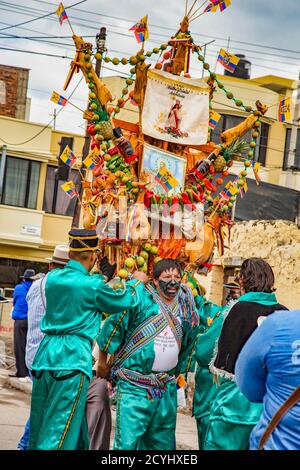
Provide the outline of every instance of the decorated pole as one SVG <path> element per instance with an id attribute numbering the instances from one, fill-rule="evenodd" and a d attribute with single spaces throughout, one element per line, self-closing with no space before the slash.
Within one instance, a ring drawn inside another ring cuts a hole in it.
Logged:
<path id="1" fill-rule="evenodd" d="M 106 28 L 101 26 L 100 33 L 96 35 L 96 43 L 97 47 L 96 60 L 96 68 L 95 66 L 96 76 L 100 77 L 102 61 L 102 55 L 106 50 L 105 46 L 106 38 Z M 83 191 L 83 186 L 81 181 L 79 192 L 79 197 L 76 202 L 73 218 L 72 227 L 78 227 L 79 225 L 81 208 L 80 201 Z M 89 154 L 91 137 L 88 131 L 88 125 L 87 123 L 85 134 L 85 140 L 82 152 L 82 163 L 86 158 Z M 86 173 L 86 170 L 83 168 L 83 162 L 81 166 L 81 175 Z"/>

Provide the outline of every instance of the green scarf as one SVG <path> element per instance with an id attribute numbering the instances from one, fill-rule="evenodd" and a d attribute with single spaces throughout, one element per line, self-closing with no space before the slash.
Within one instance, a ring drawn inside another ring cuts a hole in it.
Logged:
<path id="1" fill-rule="evenodd" d="M 239 297 L 238 301 L 242 301 L 249 302 L 258 303 L 262 305 L 268 306 L 272 306 L 273 305 L 278 304 L 278 302 L 275 293 L 255 292 L 249 292 L 244 294 Z"/>

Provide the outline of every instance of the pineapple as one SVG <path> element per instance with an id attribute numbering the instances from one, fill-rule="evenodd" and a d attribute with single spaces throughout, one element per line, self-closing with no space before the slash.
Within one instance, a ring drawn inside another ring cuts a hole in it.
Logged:
<path id="1" fill-rule="evenodd" d="M 101 130 L 100 128 L 99 133 L 100 134 L 105 138 L 103 139 L 108 140 L 113 139 L 113 128 L 111 123 L 108 119 L 108 121 L 101 121 L 97 123 L 101 126 Z"/>
<path id="2" fill-rule="evenodd" d="M 220 173 L 223 172 L 224 168 L 226 167 L 227 163 L 224 157 L 220 155 L 219 155 L 214 162 L 213 165 L 215 169 L 216 173 Z"/>

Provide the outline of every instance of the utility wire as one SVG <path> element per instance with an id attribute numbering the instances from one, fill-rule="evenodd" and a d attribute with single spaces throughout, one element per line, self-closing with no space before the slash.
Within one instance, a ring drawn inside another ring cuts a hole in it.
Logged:
<path id="1" fill-rule="evenodd" d="M 23 145 L 29 142 L 30 142 L 36 138 L 40 135 L 53 123 L 55 118 L 66 108 L 62 107 L 61 107 L 56 114 L 56 117 L 52 118 L 40 131 L 29 139 L 28 139 L 25 141 L 18 143 L 12 143 L 5 141 L 1 136 L 0 139 L 1 141 L 8 145 L 15 146 Z M 67 99 L 70 100 L 70 99 L 73 95 L 82 81 L 84 77 L 83 75 Z"/>
<path id="2" fill-rule="evenodd" d="M 93 23 L 98 25 L 98 22 L 84 18 L 80 17 L 74 17 L 75 21 L 77 19 L 81 21 L 87 21 L 89 25 Z M 291 51 L 289 52 L 300 54 L 300 51 L 294 51 L 286 49 L 276 48 L 272 46 L 264 46 L 270 50 L 272 49 L 286 51 Z M 241 51 L 258 53 L 259 54 L 266 54 L 262 51 L 258 51 L 240 48 Z M 241 41 L 235 41 L 237 42 L 244 43 L 248 45 L 254 46 L 264 47 L 259 44 L 253 43 L 249 43 Z M 109 15 L 102 15 L 98 13 L 94 12 L 93 13 L 99 16 L 104 16 L 115 19 L 122 19 L 120 18 Z M 151 36 L 155 35 L 161 37 L 169 38 L 170 37 L 161 33 L 154 33 L 152 32 Z M 282 56 L 282 55 L 267 53 L 270 55 L 277 57 L 283 58 L 287 59 L 287 56 Z M 111 25 L 106 22 L 106 26 L 109 26 L 126 29 L 126 28 L 119 25 Z M 79 9 L 74 8 L 74 11 L 79 11 L 83 13 L 91 13 L 91 12 Z M 213 39 L 218 40 L 227 41 L 227 38 L 216 37 Z M 157 25 L 151 25 L 160 28 L 173 31 L 171 28 L 161 27 Z M 209 35 L 195 34 L 193 35 L 208 37 L 212 38 L 213 36 Z M 290 57 L 290 59 L 294 60 L 298 59 L 295 57 Z M 48 18 L 51 20 L 56 21 L 55 18 Z M 42 2 L 40 3 L 51 4 L 48 2 Z M 27 9 L 28 11 L 28 7 L 22 7 Z M 85 24 L 81 26 L 87 27 Z M 132 37 L 131 35 L 127 35 L 128 37 Z M 1 4 L 6 2 L 0 2 Z M 29 8 L 29 9 L 33 10 L 33 8 Z M 38 11 L 35 8 L 34 11 Z M 129 21 L 128 19 L 123 21 Z M 71 36 L 65 36 L 66 38 Z M 235 42 L 233 39 L 231 42 Z M 38 10 L 41 11 L 43 10 Z"/>
<path id="3" fill-rule="evenodd" d="M 21 22 L 21 23 L 5 27 L 5 28 L 0 29 L 0 32 L 9 29 L 14 28 L 25 25 L 26 24 L 31 23 L 38 20 L 46 18 L 55 14 L 56 14 L 56 11 L 53 11 L 53 12 L 42 15 L 43 16 L 36 17 L 32 19 L 25 22 Z M 87 1 L 88 0 L 82 0 L 78 2 L 65 8 L 65 9 L 69 9 L 74 7 L 75 6 L 83 3 Z"/>
<path id="4" fill-rule="evenodd" d="M 273 46 L 266 45 L 258 43 L 254 43 L 236 40 L 231 37 L 230 42 L 241 44 L 249 45 L 257 47 L 276 50 L 284 52 L 289 52 L 297 54 L 300 54 L 300 49 L 299 51 L 285 48 L 281 48 Z M 83 10 L 78 8 L 74 8 L 74 11 L 77 11 L 81 13 L 89 14 L 93 16 L 97 16 L 114 19 L 120 21 L 126 22 L 134 24 L 136 20 L 127 18 L 110 15 L 100 12 Z M 174 29 L 164 26 L 157 25 L 152 23 L 148 23 L 150 27 L 154 27 L 169 31 L 173 31 L 174 34 Z M 211 38 L 213 38 L 213 36 L 205 34 L 196 33 L 192 33 L 192 36 L 201 36 Z M 39 0 L 31 0 L 34 2 L 41 4 L 45 4 L 52 5 L 50 2 Z M 228 38 L 220 37 L 215 37 L 214 39 L 222 40 L 227 42 Z"/>

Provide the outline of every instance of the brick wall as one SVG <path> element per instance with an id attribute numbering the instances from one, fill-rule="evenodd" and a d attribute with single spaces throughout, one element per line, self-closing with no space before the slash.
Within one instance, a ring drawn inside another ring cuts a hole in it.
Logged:
<path id="1" fill-rule="evenodd" d="M 19 68 L 2 65 L 0 65 L 0 115 L 4 115 L 9 117 L 21 119 L 25 119 L 26 99 L 27 94 L 28 76 L 29 71 L 26 69 Z"/>

